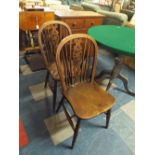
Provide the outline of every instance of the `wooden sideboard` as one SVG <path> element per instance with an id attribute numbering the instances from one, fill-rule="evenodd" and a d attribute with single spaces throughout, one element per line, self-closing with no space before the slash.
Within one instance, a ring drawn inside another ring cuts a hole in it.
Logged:
<path id="1" fill-rule="evenodd" d="M 19 28 L 24 31 L 28 30 L 32 31 L 30 30 L 34 30 L 37 28 L 37 24 L 40 27 L 43 23 L 50 20 L 54 20 L 55 17 L 54 12 L 54 11 L 49 10 L 45 10 L 43 11 L 20 11 L 19 14 Z"/>
<path id="2" fill-rule="evenodd" d="M 19 10 L 19 27 L 20 31 L 19 36 L 20 39 L 19 44 L 19 48 L 22 50 L 27 51 L 39 49 L 39 46 L 35 46 L 34 43 L 34 37 L 31 32 L 31 31 L 38 30 L 41 25 L 47 21 L 53 20 L 55 19 L 55 15 L 53 10 L 47 8 L 39 7 L 28 7 L 24 9 L 26 10 Z M 26 45 L 26 38 L 29 38 L 31 46 Z M 27 37 L 26 37 L 24 32 L 26 32 Z"/>
<path id="3" fill-rule="evenodd" d="M 92 26 L 99 25 L 103 24 L 104 18 L 104 16 L 95 12 L 89 11 L 78 11 L 70 10 L 67 10 L 63 11 L 55 11 L 55 17 L 58 21 L 59 20 L 66 22 L 70 27 L 72 31 L 72 33 L 87 33 L 87 30 Z"/>

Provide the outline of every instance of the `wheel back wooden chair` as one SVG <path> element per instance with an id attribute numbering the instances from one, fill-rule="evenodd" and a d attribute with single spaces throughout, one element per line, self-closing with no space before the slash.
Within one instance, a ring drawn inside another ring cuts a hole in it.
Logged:
<path id="1" fill-rule="evenodd" d="M 39 44 L 44 61 L 46 66 L 47 72 L 45 80 L 45 88 L 47 87 L 47 83 L 49 79 L 49 75 L 50 75 L 54 82 L 53 91 L 53 110 L 55 111 L 56 98 L 57 94 L 57 81 L 60 79 L 58 74 L 57 67 L 55 62 L 55 58 L 57 47 L 60 41 L 65 37 L 71 34 L 71 30 L 69 26 L 65 23 L 60 21 L 49 21 L 45 23 L 40 27 L 38 34 L 38 38 Z"/>
<path id="2" fill-rule="evenodd" d="M 80 125 L 81 120 L 90 119 L 99 115 L 99 114 L 106 113 L 106 129 L 109 123 L 111 113 L 111 109 L 115 101 L 115 98 L 107 92 L 102 89 L 96 82 L 95 84 L 94 78 L 96 70 L 97 59 L 98 53 L 98 48 L 97 44 L 94 39 L 86 34 L 73 34 L 63 39 L 60 43 L 57 49 L 56 55 L 56 59 L 58 70 L 60 77 L 63 90 L 64 99 L 66 99 L 71 107 L 77 118 L 77 123 L 75 127 L 73 123 L 71 117 L 67 111 L 65 107 L 64 102 L 61 102 L 58 107 L 57 113 L 62 105 L 66 116 L 71 126 L 74 131 L 74 134 L 71 148 L 73 148 L 78 132 Z"/>

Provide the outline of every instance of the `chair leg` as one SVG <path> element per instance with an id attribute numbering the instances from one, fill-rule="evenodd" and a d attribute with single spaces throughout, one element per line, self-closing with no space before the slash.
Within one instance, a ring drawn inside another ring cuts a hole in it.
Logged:
<path id="1" fill-rule="evenodd" d="M 60 101 L 57 109 L 56 108 L 56 113 L 59 111 L 64 102 L 64 97 L 63 95 Z"/>
<path id="2" fill-rule="evenodd" d="M 112 80 L 110 79 L 106 88 L 106 91 L 108 91 L 112 84 Z"/>
<path id="3" fill-rule="evenodd" d="M 108 128 L 111 115 L 111 109 L 109 109 L 106 114 L 106 127 L 104 128 Z"/>
<path id="4" fill-rule="evenodd" d="M 47 85 L 49 78 L 49 72 L 47 71 L 46 75 L 44 88 L 48 87 L 47 86 Z"/>
<path id="5" fill-rule="evenodd" d="M 53 110 L 55 113 L 55 108 L 57 95 L 57 80 L 54 80 L 54 84 L 53 95 Z"/>
<path id="6" fill-rule="evenodd" d="M 77 123 L 75 128 L 74 133 L 72 144 L 71 148 L 73 149 L 74 145 L 75 145 L 75 141 L 76 141 L 79 129 L 80 125 L 81 118 L 80 120 L 78 117 Z"/>

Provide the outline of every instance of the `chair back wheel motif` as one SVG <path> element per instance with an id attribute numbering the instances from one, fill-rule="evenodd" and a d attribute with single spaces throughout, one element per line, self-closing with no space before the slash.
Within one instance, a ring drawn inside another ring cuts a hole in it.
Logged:
<path id="1" fill-rule="evenodd" d="M 94 39 L 89 36 L 86 34 L 73 34 L 75 35 L 71 35 L 63 39 L 59 45 L 57 51 L 56 59 L 57 61 L 57 65 L 61 79 L 63 90 L 66 91 L 68 87 L 73 86 L 82 82 L 93 82 L 96 70 L 96 66 L 98 50 L 98 47 Z"/>
<path id="2" fill-rule="evenodd" d="M 39 30 L 38 37 L 39 45 L 41 49 L 41 52 L 44 58 L 46 66 L 48 67 L 54 60 L 55 63 L 55 55 L 57 48 L 58 45 L 61 40 L 67 36 L 71 34 L 71 30 L 69 26 L 65 23 L 61 21 L 48 21 L 41 26 Z"/>

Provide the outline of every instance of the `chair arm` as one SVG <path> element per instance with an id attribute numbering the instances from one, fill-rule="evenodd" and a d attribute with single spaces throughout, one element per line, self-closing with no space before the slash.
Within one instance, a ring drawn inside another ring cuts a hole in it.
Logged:
<path id="1" fill-rule="evenodd" d="M 93 11 L 97 12 L 98 9 L 99 11 L 100 7 L 94 4 L 87 2 L 82 2 L 81 5 L 84 9 L 84 10 L 89 11 Z"/>
<path id="2" fill-rule="evenodd" d="M 100 9 L 98 10 L 97 11 L 97 12 L 104 15 L 108 18 L 112 18 L 116 20 L 121 21 L 119 22 L 123 24 L 122 25 L 126 24 L 126 23 L 128 20 L 128 16 L 126 14 L 114 12 L 102 10 Z"/>

